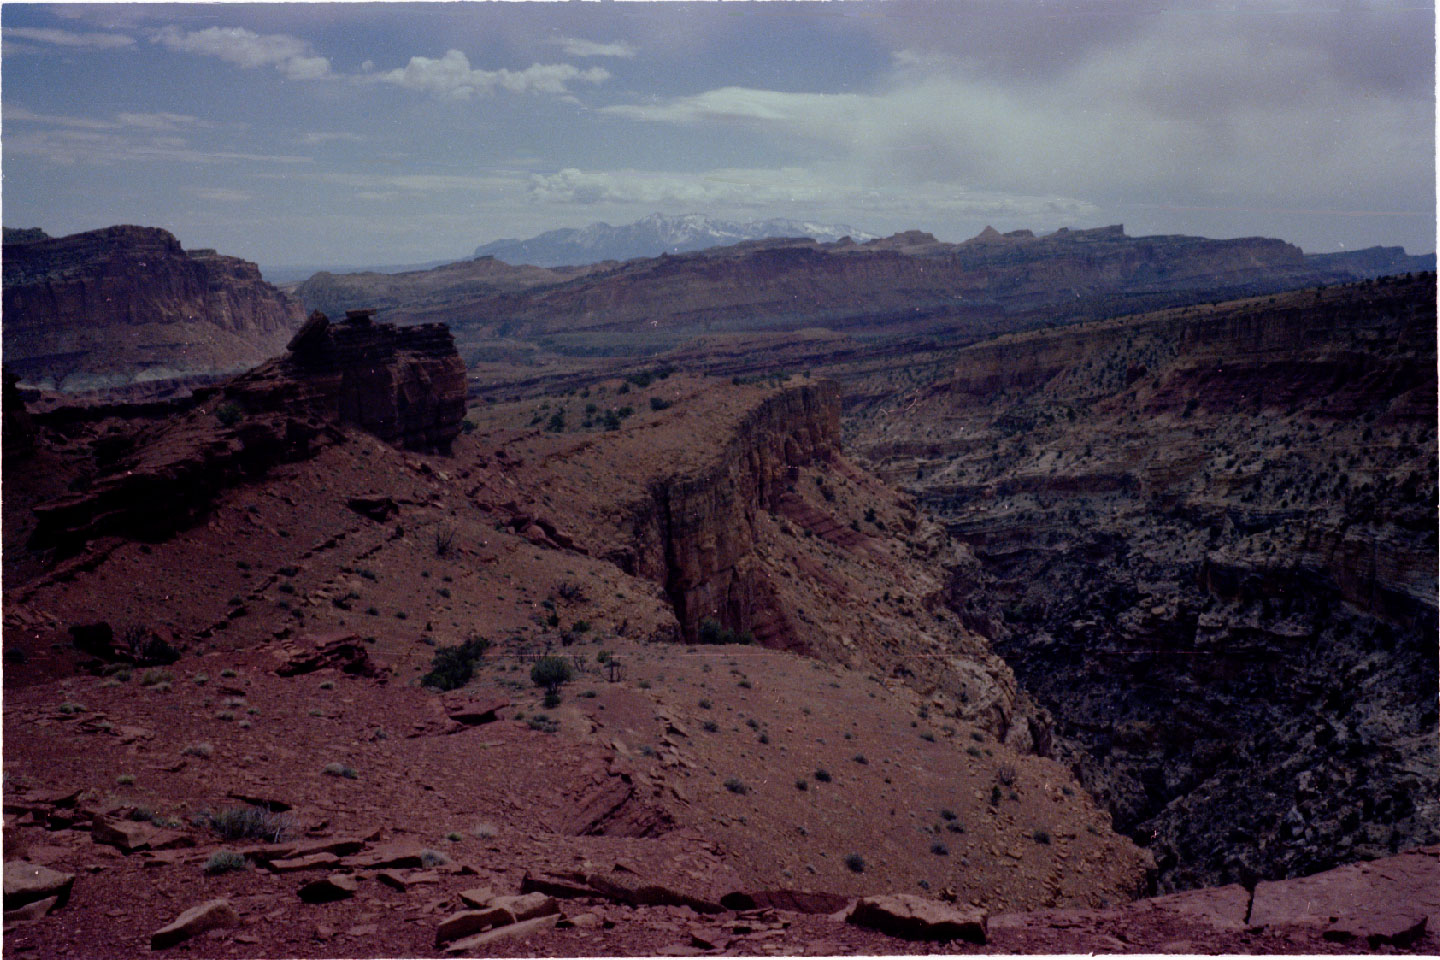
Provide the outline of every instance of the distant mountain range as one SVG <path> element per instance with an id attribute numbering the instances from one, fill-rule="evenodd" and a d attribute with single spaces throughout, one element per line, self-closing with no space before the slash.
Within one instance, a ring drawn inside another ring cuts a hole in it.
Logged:
<path id="1" fill-rule="evenodd" d="M 638 258 L 697 251 L 752 240 L 779 238 L 809 238 L 826 244 L 848 236 L 860 243 L 876 237 L 845 226 L 784 219 L 744 222 L 720 220 L 699 214 L 673 216 L 656 213 L 622 227 L 600 222 L 585 227 L 553 230 L 527 240 L 503 239 L 477 247 L 475 257 L 489 256 L 507 263 L 552 267 L 595 263 L 608 260 L 623 261 Z"/>

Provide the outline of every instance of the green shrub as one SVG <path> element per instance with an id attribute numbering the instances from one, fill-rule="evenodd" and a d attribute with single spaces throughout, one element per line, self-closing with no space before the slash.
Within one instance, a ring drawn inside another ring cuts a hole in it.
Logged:
<path id="1" fill-rule="evenodd" d="M 358 774 L 355 769 L 346 765 L 336 762 L 332 762 L 324 767 L 322 771 L 324 774 L 351 780 L 358 779 Z"/>
<path id="2" fill-rule="evenodd" d="M 450 858 L 442 852 L 432 849 L 423 849 L 420 854 L 421 862 L 423 867 L 430 868 L 441 866 L 450 862 Z"/>
<path id="3" fill-rule="evenodd" d="M 271 812 L 261 807 L 247 805 L 224 808 L 217 813 L 203 812 L 195 818 L 196 825 L 209 829 L 226 841 L 249 839 L 272 843 L 280 842 L 293 827 L 289 815 Z"/>
<path id="4" fill-rule="evenodd" d="M 753 644 L 753 636 L 749 631 L 737 632 L 724 627 L 717 621 L 708 618 L 701 621 L 698 631 L 697 638 L 699 643 L 710 645 L 721 644 Z"/>
<path id="5" fill-rule="evenodd" d="M 492 643 L 483 637 L 472 636 L 461 644 L 437 648 L 432 658 L 431 670 L 421 678 L 421 685 L 444 691 L 457 689 L 469 682 L 473 675 L 475 663 L 482 658 Z"/>
<path id="6" fill-rule="evenodd" d="M 211 854 L 204 866 L 204 873 L 214 875 L 243 870 L 247 867 L 247 859 L 242 854 L 232 851 L 220 850 Z"/>
<path id="7" fill-rule="evenodd" d="M 222 403 L 216 410 L 215 414 L 218 421 L 225 427 L 233 427 L 243 418 L 244 412 L 239 406 L 233 403 Z"/>
<path id="8" fill-rule="evenodd" d="M 557 692 L 560 686 L 572 679 L 573 675 L 573 669 L 569 661 L 559 657 L 547 656 L 540 659 L 531 668 L 531 681 L 537 686 L 543 686 L 548 690 Z"/>
<path id="9" fill-rule="evenodd" d="M 649 403 L 652 411 L 661 411 L 673 406 L 671 402 L 659 396 L 653 396 L 649 398 Z"/>

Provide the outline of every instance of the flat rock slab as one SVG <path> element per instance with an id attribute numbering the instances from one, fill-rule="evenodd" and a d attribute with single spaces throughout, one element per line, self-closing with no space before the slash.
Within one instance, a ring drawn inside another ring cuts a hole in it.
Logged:
<path id="1" fill-rule="evenodd" d="M 537 917 L 553 915 L 560 912 L 557 902 L 552 898 L 542 893 L 535 892 L 521 895 L 495 897 L 490 903 L 490 907 L 506 910 L 513 916 L 515 922 L 526 921 Z"/>
<path id="2" fill-rule="evenodd" d="M 472 935 L 489 928 L 509 925 L 515 922 L 514 915 L 502 907 L 487 907 L 479 910 L 463 911 L 452 915 L 441 921 L 436 932 L 436 947 L 441 946 L 448 942 Z"/>
<path id="3" fill-rule="evenodd" d="M 236 925 L 239 921 L 237 914 L 228 900 L 221 898 L 203 903 L 187 910 L 169 924 L 151 934 L 151 950 L 166 949 L 214 928 Z"/>
<path id="4" fill-rule="evenodd" d="M 1217 927 L 1239 929 L 1245 927 L 1247 912 L 1250 907 L 1250 892 L 1240 885 L 1233 884 L 1220 887 L 1198 889 L 1157 897 L 1144 902 L 1152 908 L 1164 910 L 1206 921 Z"/>
<path id="5" fill-rule="evenodd" d="M 8 928 L 9 924 L 33 922 L 42 918 L 58 907 L 58 897 L 50 897 L 40 900 L 34 901 L 14 910 L 6 910 L 3 915 L 3 919 Z"/>
<path id="6" fill-rule="evenodd" d="M 93 822 L 91 835 L 94 842 L 114 846 L 126 853 L 142 850 L 160 850 L 194 845 L 193 839 L 180 832 L 161 828 L 145 822 L 122 820 L 113 820 L 97 817 Z"/>
<path id="7" fill-rule="evenodd" d="M 986 914 L 979 910 L 960 908 L 938 901 L 907 894 L 861 898 L 846 918 L 849 923 L 870 928 L 889 935 L 909 940 L 949 941 L 958 939 L 977 944 L 986 944 Z"/>
<path id="8" fill-rule="evenodd" d="M 1427 926 L 1440 923 L 1440 859 L 1423 849 L 1369 863 L 1350 864 L 1307 877 L 1257 884 L 1249 923 L 1254 927 L 1308 926 L 1322 928 L 1322 934 L 1333 940 L 1365 939 L 1374 947 L 1382 944 L 1407 945 L 1422 936 Z"/>
<path id="9" fill-rule="evenodd" d="M 446 713 L 449 719 L 465 725 L 476 725 L 496 721 L 500 711 L 510 706 L 510 702 L 503 698 L 491 698 L 491 699 L 467 701 L 450 701 L 446 703 Z"/>
<path id="10" fill-rule="evenodd" d="M 423 867 L 423 853 L 426 848 L 417 843 L 397 842 L 378 846 L 371 850 L 348 857 L 343 862 L 344 866 L 357 869 L 399 868 L 404 869 Z"/>
<path id="11" fill-rule="evenodd" d="M 310 855 L 273 860 L 268 863 L 268 868 L 274 872 L 281 873 L 323 868 L 338 865 L 340 857 L 328 852 L 318 852 Z"/>
<path id="12" fill-rule="evenodd" d="M 4 864 L 3 896 L 3 907 L 7 913 L 38 901 L 55 897 L 61 906 L 68 898 L 73 885 L 74 875 L 60 872 L 41 865 L 20 861 L 11 861 Z"/>
<path id="13" fill-rule="evenodd" d="M 458 895 L 462 902 L 472 909 L 482 909 L 488 906 L 496 895 L 490 887 L 478 887 L 461 891 Z"/>
<path id="14" fill-rule="evenodd" d="M 402 892 L 412 886 L 423 884 L 438 883 L 441 875 L 435 871 L 395 870 L 381 870 L 376 875 L 376 880 Z"/>
<path id="15" fill-rule="evenodd" d="M 311 904 L 328 903 L 350 898 L 358 892 L 358 879 L 352 875 L 342 874 L 332 874 L 331 876 L 309 882 L 300 888 L 298 895 L 303 902 Z"/>
<path id="16" fill-rule="evenodd" d="M 445 950 L 446 955 L 463 955 L 483 951 L 489 945 L 500 940 L 523 937 L 554 927 L 558 919 L 558 915 L 537 917 L 537 918 L 497 928 L 450 944 Z"/>

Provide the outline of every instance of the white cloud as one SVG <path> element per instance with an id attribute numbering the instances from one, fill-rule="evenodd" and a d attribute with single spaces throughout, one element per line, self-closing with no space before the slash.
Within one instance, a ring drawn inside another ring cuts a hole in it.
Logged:
<path id="1" fill-rule="evenodd" d="M 219 125 L 210 121 L 205 121 L 190 115 L 167 113 L 137 113 L 123 112 L 115 114 L 116 121 L 123 126 L 152 130 L 174 130 L 183 127 L 214 127 Z"/>
<path id="2" fill-rule="evenodd" d="M 602 43 L 576 38 L 559 38 L 550 42 L 560 45 L 568 56 L 577 57 L 600 57 L 633 58 L 636 54 L 636 48 L 625 42 Z"/>
<path id="3" fill-rule="evenodd" d="M 966 195 L 977 183 L 1002 196 L 1066 195 L 1099 204 L 1164 200 L 1174 203 L 1270 208 L 1405 209 L 1433 204 L 1433 99 L 1376 89 L 1359 98 L 1325 66 L 1322 54 L 1305 45 L 1258 44 L 1244 31 L 1197 31 L 1186 18 L 1160 18 L 1120 42 L 1091 48 L 1063 69 L 1019 83 L 987 73 L 970 60 L 900 52 L 888 76 L 867 91 L 839 93 L 791 92 L 730 86 L 654 103 L 632 103 L 602 107 L 600 113 L 622 120 L 716 128 L 742 126 L 816 162 L 845 165 L 857 182 L 885 184 L 889 190 L 944 183 Z M 590 183 L 574 192 L 577 199 L 599 189 Z"/>
<path id="4" fill-rule="evenodd" d="M 932 220 L 936 215 L 1014 221 L 1073 222 L 1099 213 L 1092 204 L 1064 196 L 1016 194 L 969 189 L 943 182 L 892 184 L 863 181 L 841 167 L 827 165 L 815 168 L 720 168 L 698 173 L 635 170 L 587 171 L 569 167 L 549 175 L 532 175 L 527 189 L 531 201 L 548 204 L 627 204 L 650 208 L 743 208 L 768 209 L 782 206 L 852 211 L 856 214 Z"/>
<path id="5" fill-rule="evenodd" d="M 253 199 L 251 194 L 242 191 L 220 187 L 197 187 L 188 188 L 188 192 L 203 200 L 220 203 L 240 203 L 249 202 Z"/>
<path id="6" fill-rule="evenodd" d="M 172 50 L 212 56 L 246 69 L 272 65 L 289 79 L 296 80 L 320 79 L 330 75 L 329 59 L 314 54 L 306 41 L 284 34 L 262 35 L 241 27 L 212 27 L 188 33 L 175 26 L 166 26 L 153 36 L 152 41 Z"/>
<path id="7" fill-rule="evenodd" d="M 499 91 L 518 93 L 568 94 L 568 84 L 576 80 L 596 85 L 610 78 L 610 72 L 598 67 L 582 70 L 570 64 L 535 64 L 518 72 L 505 69 L 490 71 L 472 68 L 467 56 L 459 50 L 451 49 L 438 59 L 419 56 L 412 57 L 407 66 L 377 74 L 376 79 L 412 90 L 429 93 L 443 99 L 467 100 L 476 96 L 487 96 Z"/>
<path id="8" fill-rule="evenodd" d="M 136 42 L 128 35 L 109 33 L 78 33 L 71 31 L 49 28 L 7 27 L 3 29 L 3 36 L 8 39 L 20 39 L 61 46 L 95 49 L 111 49 L 130 46 Z"/>
<path id="9" fill-rule="evenodd" d="M 313 131 L 304 133 L 300 141 L 306 145 L 313 146 L 333 142 L 346 142 L 355 143 L 364 142 L 365 138 L 354 133 L 344 132 Z"/>

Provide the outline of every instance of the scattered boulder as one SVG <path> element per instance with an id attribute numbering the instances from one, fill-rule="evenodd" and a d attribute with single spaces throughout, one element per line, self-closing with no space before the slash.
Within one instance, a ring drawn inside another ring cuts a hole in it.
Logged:
<path id="1" fill-rule="evenodd" d="M 963 908 L 908 894 L 861 898 L 846 918 L 849 923 L 870 928 L 889 935 L 909 940 L 949 941 L 958 939 L 977 944 L 986 944 L 986 914 L 979 910 Z"/>
<path id="2" fill-rule="evenodd" d="M 151 934 L 151 950 L 159 950 L 169 948 L 214 928 L 237 925 L 239 918 L 228 899 L 220 898 L 211 900 L 186 910 L 170 923 Z"/>
<path id="3" fill-rule="evenodd" d="M 310 904 L 328 903 L 350 898 L 358 891 L 358 880 L 355 876 L 347 874 L 333 874 L 327 877 L 311 881 L 300 888 L 298 895 L 303 902 Z"/>
<path id="4" fill-rule="evenodd" d="M 355 496 L 348 498 L 347 505 L 350 509 L 361 515 L 378 522 L 383 522 L 398 513 L 399 506 L 391 496 L 373 495 L 370 496 Z"/>
<path id="5" fill-rule="evenodd" d="M 499 711 L 511 706 L 507 698 L 489 698 L 480 700 L 456 699 L 445 701 L 446 713 L 450 720 L 467 725 L 478 725 L 498 720 Z"/>
<path id="6" fill-rule="evenodd" d="M 312 649 L 295 654 L 276 670 L 277 676 L 290 677 L 310 673 L 323 668 L 335 668 L 343 673 L 373 678 L 383 677 L 388 672 L 387 668 L 371 661 L 366 646 L 356 633 L 345 631 L 332 631 L 307 637 Z"/>
<path id="7" fill-rule="evenodd" d="M 74 875 L 60 872 L 44 866 L 20 861 L 9 861 L 4 864 L 3 905 L 6 914 L 35 902 L 54 898 L 60 906 L 67 902 L 74 880 Z"/>

